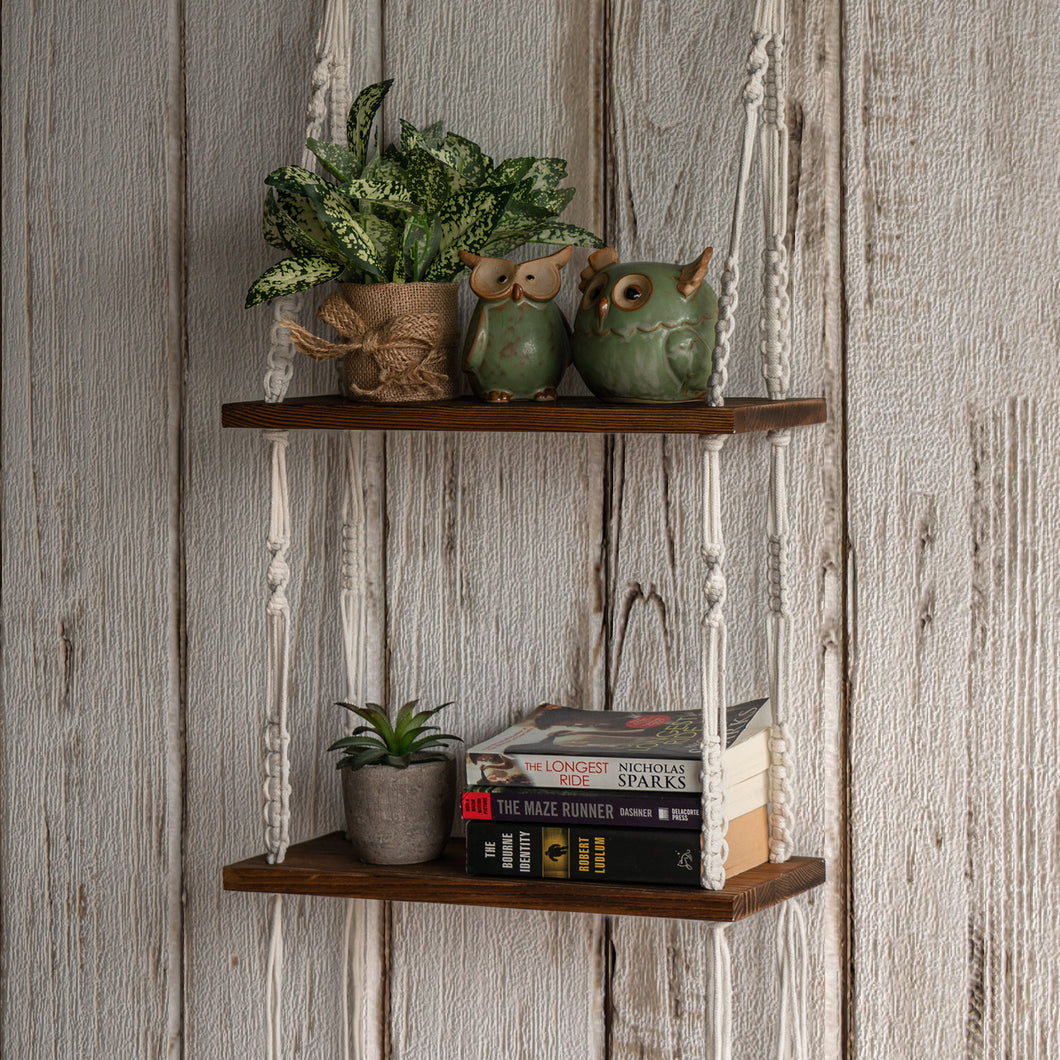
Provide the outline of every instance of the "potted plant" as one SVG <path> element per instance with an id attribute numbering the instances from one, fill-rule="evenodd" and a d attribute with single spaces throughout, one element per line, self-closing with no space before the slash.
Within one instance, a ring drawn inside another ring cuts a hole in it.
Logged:
<path id="1" fill-rule="evenodd" d="M 601 240 L 583 228 L 557 220 L 576 192 L 559 186 L 566 174 L 566 162 L 558 158 L 518 157 L 495 164 L 478 145 L 435 124 L 421 130 L 402 120 L 400 141 L 369 157 L 370 132 L 377 112 L 393 81 L 370 85 L 358 95 L 348 114 L 346 145 L 307 140 L 308 149 L 321 161 L 326 177 L 297 166 L 285 166 L 268 174 L 262 227 L 267 242 L 290 255 L 267 270 L 250 286 L 247 307 L 337 279 L 342 294 L 329 296 L 317 314 L 345 337 L 343 343 L 328 342 L 286 320 L 296 347 L 317 360 L 344 356 L 343 387 L 348 397 L 374 401 L 416 400 L 456 396 L 455 352 L 458 341 L 457 283 L 467 271 L 459 256 L 460 250 L 500 257 L 527 243 L 601 247 Z"/>
<path id="2" fill-rule="evenodd" d="M 444 741 L 461 739 L 427 723 L 451 702 L 417 713 L 417 699 L 402 705 L 392 724 L 385 711 L 377 704 L 361 706 L 345 702 L 337 703 L 366 722 L 328 748 L 343 752 L 336 768 L 342 770 L 346 835 L 360 860 L 375 864 L 409 864 L 433 860 L 441 855 L 451 828 L 455 795 L 455 786 L 452 759 L 444 750 Z"/>

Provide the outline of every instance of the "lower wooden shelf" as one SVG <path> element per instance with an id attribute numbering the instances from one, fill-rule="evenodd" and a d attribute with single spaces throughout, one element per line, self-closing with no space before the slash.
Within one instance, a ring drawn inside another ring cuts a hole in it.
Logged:
<path id="1" fill-rule="evenodd" d="M 653 886 L 534 880 L 473 876 L 464 873 L 464 845 L 462 840 L 451 840 L 441 860 L 412 866 L 374 866 L 355 861 L 340 831 L 289 847 L 284 863 L 270 866 L 263 855 L 225 866 L 222 879 L 226 890 L 300 894 L 493 907 L 548 910 L 729 922 L 739 920 L 824 883 L 826 866 L 820 858 L 796 857 L 782 864 L 765 864 L 729 879 L 724 890 L 715 891 L 676 886 Z"/>

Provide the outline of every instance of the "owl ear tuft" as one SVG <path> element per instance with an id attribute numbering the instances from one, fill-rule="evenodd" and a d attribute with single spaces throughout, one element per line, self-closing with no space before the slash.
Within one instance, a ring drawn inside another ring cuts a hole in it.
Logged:
<path id="1" fill-rule="evenodd" d="M 677 287 L 679 293 L 686 298 L 698 290 L 706 273 L 713 251 L 713 247 L 707 247 L 698 259 L 682 267 L 678 278 Z"/>
<path id="2" fill-rule="evenodd" d="M 619 262 L 619 258 L 613 247 L 604 247 L 589 254 L 588 264 L 580 273 L 579 291 L 584 292 L 592 278 L 596 273 Z"/>
<path id="3" fill-rule="evenodd" d="M 573 252 L 573 246 L 569 245 L 562 248 L 553 254 L 546 256 L 543 260 L 560 270 L 568 263 Z"/>
<path id="4" fill-rule="evenodd" d="M 475 254 L 461 249 L 458 253 L 461 261 L 470 268 L 474 268 L 482 260 L 481 256 Z"/>

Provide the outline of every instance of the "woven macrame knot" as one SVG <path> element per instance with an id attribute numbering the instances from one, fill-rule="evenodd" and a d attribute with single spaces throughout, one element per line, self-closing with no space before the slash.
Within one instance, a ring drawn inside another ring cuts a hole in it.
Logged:
<path id="1" fill-rule="evenodd" d="M 279 430 L 262 430 L 262 438 L 268 443 L 277 445 L 283 448 L 287 448 L 289 444 L 289 436 L 287 431 Z"/>
<path id="2" fill-rule="evenodd" d="M 281 557 L 274 557 L 270 563 L 268 568 L 267 577 L 269 586 L 274 590 L 286 585 L 290 577 L 290 569 L 287 563 Z"/>

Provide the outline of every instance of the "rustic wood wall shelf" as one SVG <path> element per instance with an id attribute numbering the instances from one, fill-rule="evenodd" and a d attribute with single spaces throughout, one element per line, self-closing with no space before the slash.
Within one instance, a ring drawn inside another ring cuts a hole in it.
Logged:
<path id="1" fill-rule="evenodd" d="M 289 847 L 284 862 L 272 866 L 263 855 L 226 866 L 223 879 L 226 890 L 314 895 L 509 908 L 562 911 L 727 922 L 740 920 L 819 885 L 825 881 L 825 863 L 818 858 L 795 857 L 781 864 L 766 863 L 729 879 L 722 891 L 689 887 L 606 884 L 467 876 L 464 871 L 464 843 L 452 839 L 440 861 L 408 866 L 376 866 L 357 862 L 340 831 Z"/>
<path id="2" fill-rule="evenodd" d="M 225 404 L 222 409 L 223 427 L 270 429 L 390 430 L 527 432 L 734 434 L 824 423 L 826 414 L 824 399 L 794 398 L 777 401 L 755 398 L 727 398 L 723 408 L 697 403 L 670 405 L 605 404 L 590 398 L 563 398 L 554 402 L 498 405 L 465 398 L 449 401 L 378 405 L 349 402 L 336 395 L 291 399 L 278 404 L 260 401 Z"/>

